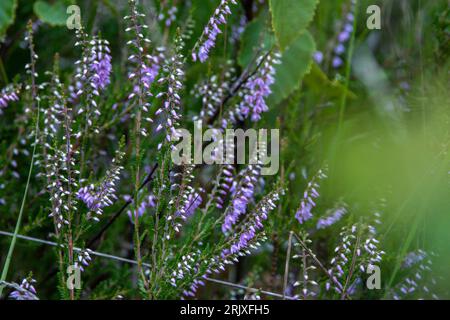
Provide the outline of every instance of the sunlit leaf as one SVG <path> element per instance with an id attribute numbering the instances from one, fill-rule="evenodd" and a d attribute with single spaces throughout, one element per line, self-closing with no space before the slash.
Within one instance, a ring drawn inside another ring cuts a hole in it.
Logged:
<path id="1" fill-rule="evenodd" d="M 270 8 L 272 15 L 272 25 L 279 45 L 281 50 L 284 51 L 291 43 L 295 41 L 298 36 L 304 32 L 314 17 L 314 13 L 319 0 L 270 0 Z"/>

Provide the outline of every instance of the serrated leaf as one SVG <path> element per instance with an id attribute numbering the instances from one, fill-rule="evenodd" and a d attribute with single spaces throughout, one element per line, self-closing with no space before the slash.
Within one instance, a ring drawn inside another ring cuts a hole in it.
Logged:
<path id="1" fill-rule="evenodd" d="M 17 6 L 17 0 L 1 0 L 0 3 L 0 41 L 2 41 L 6 32 L 7 28 L 14 22 L 15 18 L 15 13 Z"/>
<path id="2" fill-rule="evenodd" d="M 315 43 L 309 32 L 305 32 L 294 41 L 285 51 L 282 55 L 281 64 L 276 66 L 275 83 L 271 85 L 272 94 L 269 96 L 268 101 L 269 105 L 275 106 L 292 93 L 298 89 L 304 76 L 309 70 L 311 66 L 313 53 L 315 50 Z"/>
<path id="3" fill-rule="evenodd" d="M 294 42 L 297 37 L 304 32 L 312 20 L 319 0 L 269 0 L 272 17 L 272 25 L 279 45 L 281 50 L 284 51 L 290 44 Z"/>
<path id="4" fill-rule="evenodd" d="M 265 23 L 266 19 L 266 15 L 263 15 L 251 21 L 246 27 L 244 31 L 241 36 L 241 46 L 238 58 L 238 62 L 240 66 L 244 68 L 249 65 L 254 58 L 255 58 L 259 51 L 264 52 L 269 50 L 273 45 L 275 40 L 273 34 L 268 32 Z"/>
<path id="5" fill-rule="evenodd" d="M 41 21 L 48 24 L 52 26 L 65 26 L 68 16 L 66 12 L 68 4 L 64 1 L 60 1 L 53 4 L 49 4 L 44 1 L 38 1 L 34 3 L 33 9 L 35 13 Z"/>

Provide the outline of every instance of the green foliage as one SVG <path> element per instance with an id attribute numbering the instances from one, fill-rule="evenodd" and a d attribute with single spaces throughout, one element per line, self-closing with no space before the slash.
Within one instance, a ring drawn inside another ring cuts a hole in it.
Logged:
<path id="1" fill-rule="evenodd" d="M 52 26 L 64 26 L 68 17 L 67 12 L 66 14 L 67 7 L 71 2 L 66 0 L 62 1 L 58 1 L 52 4 L 42 0 L 35 2 L 33 8 L 35 13 L 39 18 L 42 21 Z"/>
<path id="2" fill-rule="evenodd" d="M 6 32 L 6 31 L 10 25 L 14 22 L 15 18 L 15 13 L 17 5 L 17 0 L 2 0 L 0 3 L 0 41 L 2 41 Z"/>
<path id="3" fill-rule="evenodd" d="M 272 17 L 272 24 L 280 49 L 283 51 L 296 40 L 298 36 L 304 32 L 313 19 L 316 7 L 319 1 L 317 0 L 269 0 Z"/>
<path id="4" fill-rule="evenodd" d="M 267 14 L 263 14 L 250 22 L 246 27 L 241 37 L 241 43 L 242 45 L 239 52 L 238 61 L 239 65 L 244 68 L 250 64 L 257 56 L 263 52 L 271 49 L 275 43 L 273 33 L 267 31 Z"/>
<path id="5" fill-rule="evenodd" d="M 269 104 L 275 106 L 299 88 L 304 75 L 308 72 L 311 66 L 312 59 L 312 55 L 315 50 L 315 45 L 314 40 L 309 32 L 305 32 L 297 38 L 285 51 L 282 55 L 281 64 L 276 67 L 275 83 L 272 86 L 272 92 L 273 92 L 269 98 Z"/>

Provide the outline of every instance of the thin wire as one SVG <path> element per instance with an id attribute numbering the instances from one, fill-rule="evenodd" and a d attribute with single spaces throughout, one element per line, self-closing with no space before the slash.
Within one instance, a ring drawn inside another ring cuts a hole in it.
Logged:
<path id="1" fill-rule="evenodd" d="M 204 279 L 207 281 L 227 286 L 246 290 L 250 292 L 257 293 L 262 293 L 262 294 L 279 298 L 284 298 L 290 300 L 296 300 L 296 298 L 288 296 L 285 296 L 281 294 L 250 287 L 221 280 L 205 277 Z M 137 265 L 137 261 L 116 256 L 96 251 L 89 251 L 90 255 L 92 255 L 123 262 L 135 265 Z M 17 234 L 16 238 L 20 239 L 34 242 L 56 247 L 59 246 L 63 247 L 63 245 L 58 245 L 58 243 L 28 236 Z M 12 237 L 15 234 L 8 232 L 0 230 L 0 235 Z M 83 249 L 74 246 L 73 250 L 79 252 L 83 250 Z M 147 263 L 142 263 L 143 266 L 150 268 L 152 266 Z"/>

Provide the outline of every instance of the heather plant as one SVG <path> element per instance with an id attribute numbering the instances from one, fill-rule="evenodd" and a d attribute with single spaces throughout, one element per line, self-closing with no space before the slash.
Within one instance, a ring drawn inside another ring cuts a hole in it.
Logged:
<path id="1" fill-rule="evenodd" d="M 446 236 L 448 201 L 448 92 L 448 73 L 440 67 L 448 63 L 440 4 L 384 3 L 385 27 L 400 33 L 414 19 L 422 47 L 408 50 L 415 38 L 392 39 L 395 32 L 364 30 L 366 1 L 271 0 L 265 1 L 193 1 L 109 0 L 98 3 L 80 0 L 82 24 L 69 30 L 64 22 L 39 8 L 47 1 L 36 1 L 34 5 L 19 3 L 22 9 L 10 26 L 0 19 L 0 36 L 5 36 L 0 51 L 0 231 L 0 298 L 20 300 L 49 299 L 281 299 L 300 300 L 323 299 L 436 299 L 448 297 Z M 192 145 L 205 161 L 179 155 L 183 134 L 197 129 L 209 133 Z M 229 129 L 278 129 L 280 133 L 252 146 L 249 137 L 227 136 Z M 279 170 L 265 175 L 265 159 L 280 144 Z M 425 34 L 435 29 L 442 31 L 429 42 Z M 417 18 L 398 22 L 398 12 Z M 392 65 L 397 59 L 407 61 L 400 68 Z M 401 89 L 401 101 L 392 88 Z M 219 161 L 225 153 L 227 162 Z"/>

